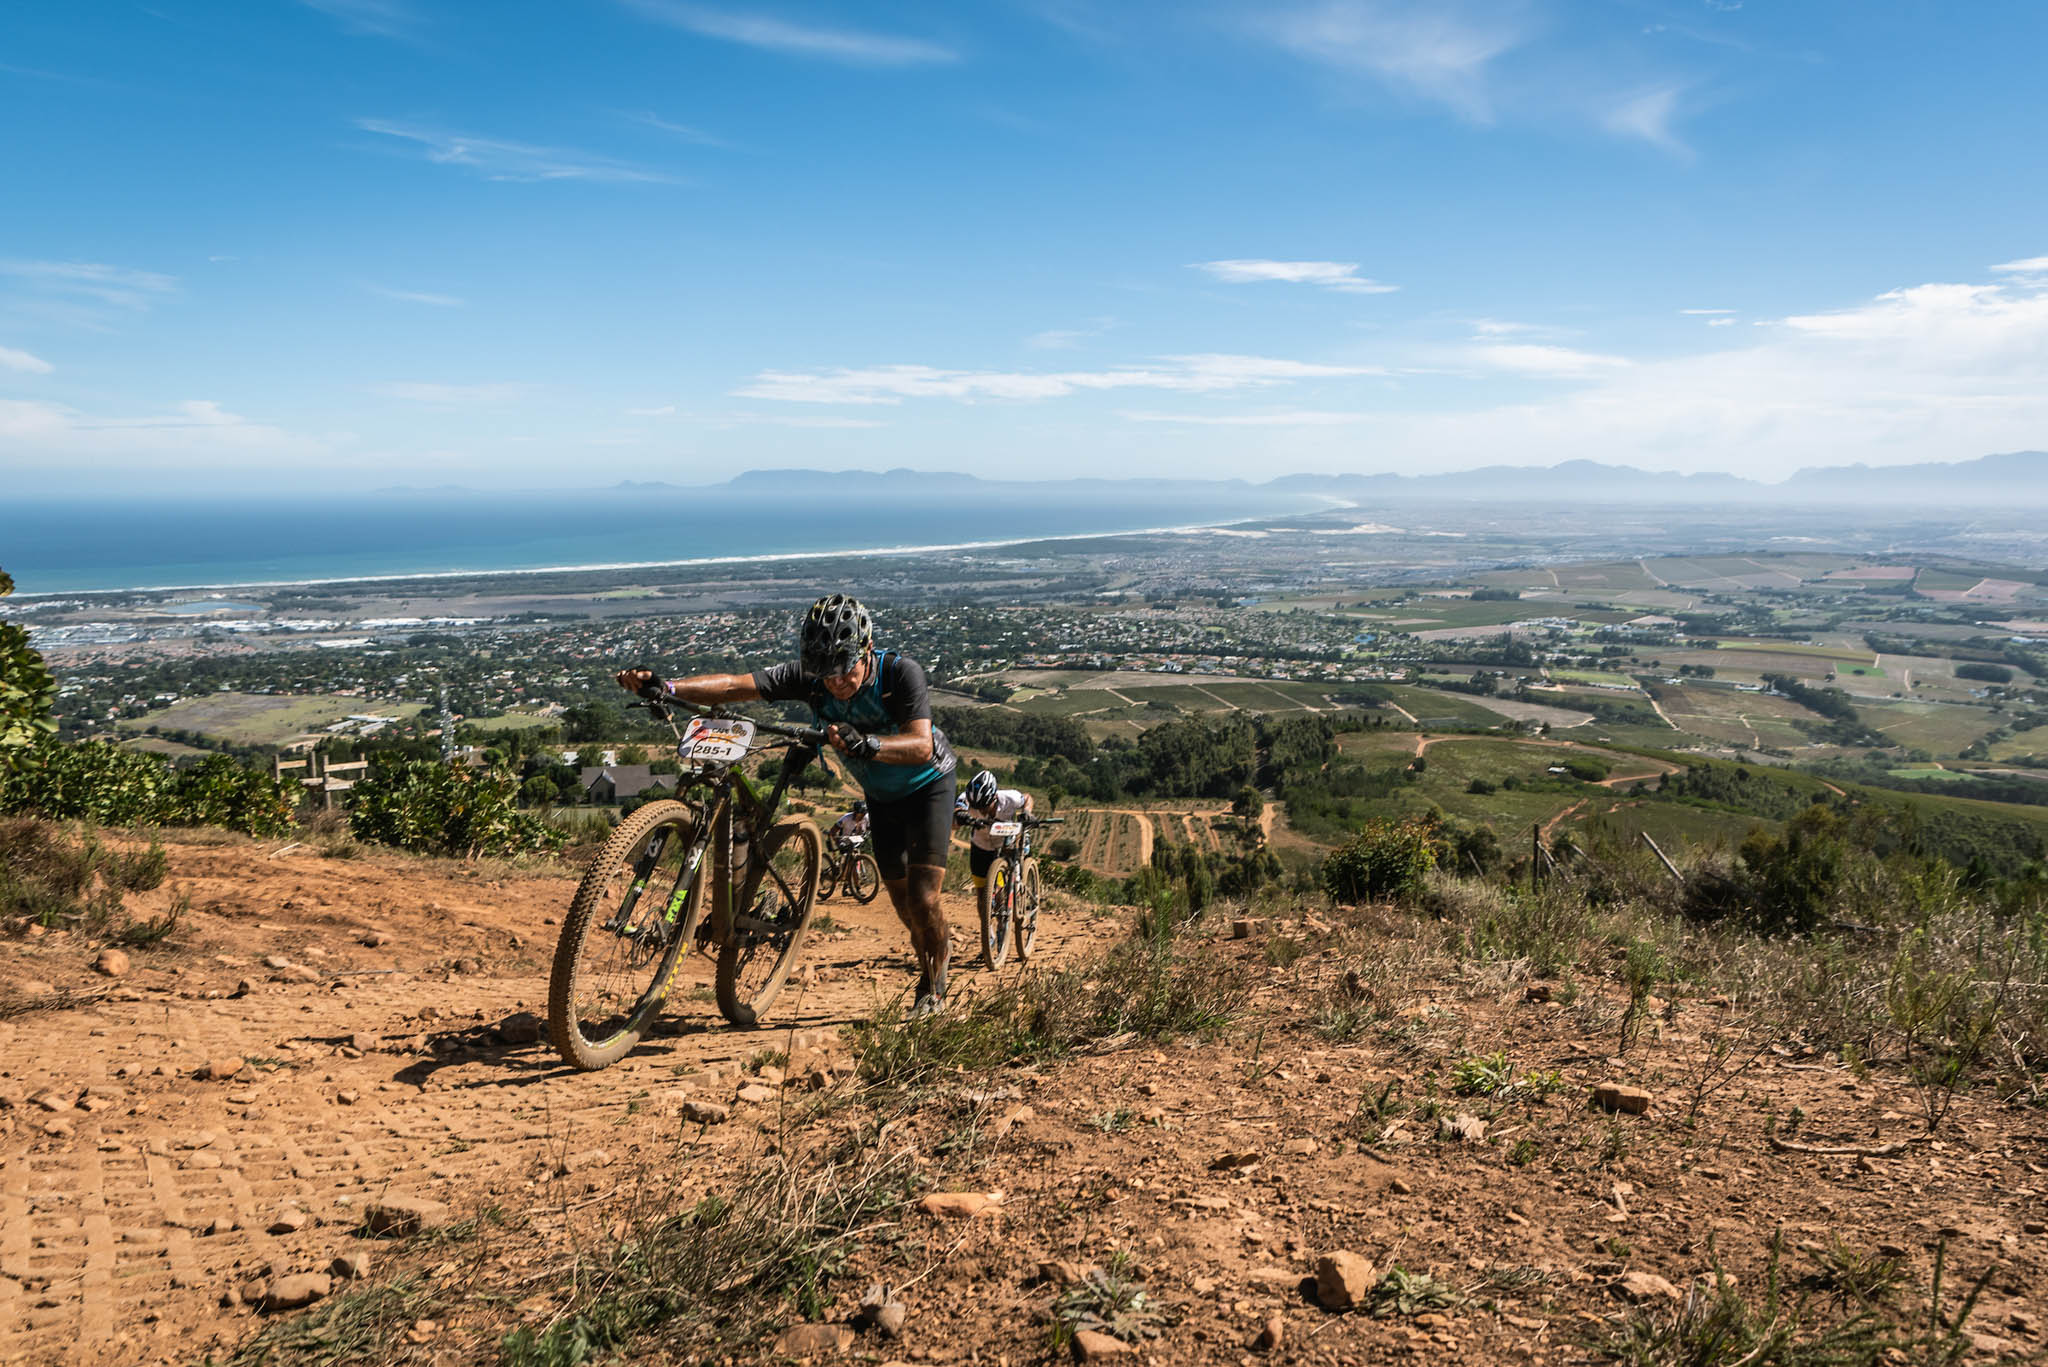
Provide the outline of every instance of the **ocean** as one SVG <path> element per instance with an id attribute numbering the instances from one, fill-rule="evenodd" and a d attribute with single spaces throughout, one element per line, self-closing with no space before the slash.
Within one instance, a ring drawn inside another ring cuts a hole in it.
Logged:
<path id="1" fill-rule="evenodd" d="M 1206 525 L 1327 508 L 1330 500 L 1239 485 L 1088 483 L 1044 485 L 935 480 L 931 486 L 808 478 L 703 487 L 494 493 L 442 490 L 295 499 L 60 497 L 0 499 L 0 566 L 14 576 L 19 594 L 198 587 L 213 588 L 445 574 L 623 566 L 974 545 Z"/>

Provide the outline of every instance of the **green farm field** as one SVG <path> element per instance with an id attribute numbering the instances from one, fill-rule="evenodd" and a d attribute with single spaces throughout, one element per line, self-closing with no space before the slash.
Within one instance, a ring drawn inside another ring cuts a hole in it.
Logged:
<path id="1" fill-rule="evenodd" d="M 362 698 L 327 694 L 295 695 L 265 695 L 226 692 L 183 699 L 143 717 L 120 721 L 121 729 L 140 732 L 151 725 L 177 730 L 188 730 L 237 745 L 278 745 L 352 715 L 377 715 L 411 719 L 426 710 L 424 704 L 380 702 Z"/>
<path id="2" fill-rule="evenodd" d="M 1864 721 L 1896 744 L 1909 749 L 1924 749 L 1938 756 L 1952 756 L 1998 727 L 2005 719 L 1984 707 L 1915 701 L 1867 702 L 1858 700 L 1857 711 Z"/>

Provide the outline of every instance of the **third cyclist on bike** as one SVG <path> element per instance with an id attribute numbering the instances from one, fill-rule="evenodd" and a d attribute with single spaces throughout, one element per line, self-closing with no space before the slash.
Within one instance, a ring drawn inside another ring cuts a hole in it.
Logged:
<path id="1" fill-rule="evenodd" d="M 743 674 L 705 674 L 665 682 L 648 669 L 624 670 L 616 676 L 621 687 L 640 694 L 656 689 L 663 698 L 705 706 L 754 700 L 806 702 L 862 789 L 869 808 L 873 852 L 897 914 L 907 928 L 919 970 L 913 1015 L 929 1014 L 944 1007 L 951 949 L 939 894 L 949 851 L 956 760 L 942 732 L 933 725 L 926 674 L 919 664 L 899 651 L 875 649 L 869 612 L 851 596 L 835 593 L 819 599 L 810 609 L 801 628 L 799 659 Z"/>
<path id="2" fill-rule="evenodd" d="M 954 818 L 959 825 L 979 820 L 970 837 L 970 867 L 982 923 L 986 928 L 990 915 L 989 873 L 998 856 L 1003 842 L 989 832 L 988 823 L 1018 821 L 1034 812 L 1033 797 L 1019 790 L 999 788 L 995 774 L 985 769 L 974 775 L 956 802 Z M 988 959 L 987 938 L 984 934 L 984 962 Z"/>

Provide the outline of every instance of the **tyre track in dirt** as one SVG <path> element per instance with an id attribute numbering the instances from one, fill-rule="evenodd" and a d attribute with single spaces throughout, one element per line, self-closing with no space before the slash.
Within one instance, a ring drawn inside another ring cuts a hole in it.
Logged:
<path id="1" fill-rule="evenodd" d="M 305 850 L 275 857 L 252 845 L 171 847 L 172 875 L 162 891 L 129 899 L 139 914 L 183 888 L 195 907 L 168 952 L 142 953 L 111 995 L 74 1010 L 29 1012 L 0 1020 L 0 1363 L 189 1363 L 247 1336 L 253 1311 L 219 1307 L 223 1294 L 268 1271 L 323 1271 L 338 1253 L 379 1250 L 353 1234 L 368 1203 L 387 1193 L 439 1199 L 461 1216 L 490 1205 L 515 1213 L 558 1208 L 565 1192 L 604 1189 L 605 1171 L 669 1149 L 683 1098 L 732 1103 L 741 1071 L 765 1050 L 787 1051 L 790 1077 L 838 1057 L 839 1028 L 903 993 L 912 971 L 904 935 L 884 895 L 865 908 L 840 897 L 820 906 L 836 929 L 814 935 L 768 1029 L 729 1030 L 709 1003 L 710 961 L 696 955 L 680 974 L 662 1030 L 615 1067 L 593 1075 L 567 1071 L 544 1043 L 502 1039 L 494 1027 L 520 1009 L 545 1014 L 548 959 L 575 880 L 560 876 L 491 877 L 454 865 L 384 856 L 332 861 Z M 0 945 L 0 998 L 92 986 L 89 947 L 55 936 Z M 1051 913 L 1041 918 L 1040 955 L 1065 959 L 1104 937 L 1108 923 Z M 986 980 L 965 962 L 975 916 L 970 898 L 948 896 L 959 995 Z M 709 1131 L 712 1143 L 737 1142 L 774 1101 L 734 1107 L 734 1122 Z M 200 1076 L 211 1060 L 244 1062 L 223 1082 Z"/>

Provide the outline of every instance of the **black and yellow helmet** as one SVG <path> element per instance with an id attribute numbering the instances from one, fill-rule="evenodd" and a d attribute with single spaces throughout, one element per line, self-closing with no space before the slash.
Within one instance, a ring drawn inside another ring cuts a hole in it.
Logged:
<path id="1" fill-rule="evenodd" d="M 821 598 L 812 605 L 804 621 L 800 641 L 800 664 L 804 675 L 811 679 L 850 672 L 872 646 L 872 623 L 868 611 L 855 599 L 847 595 L 836 593 Z"/>

